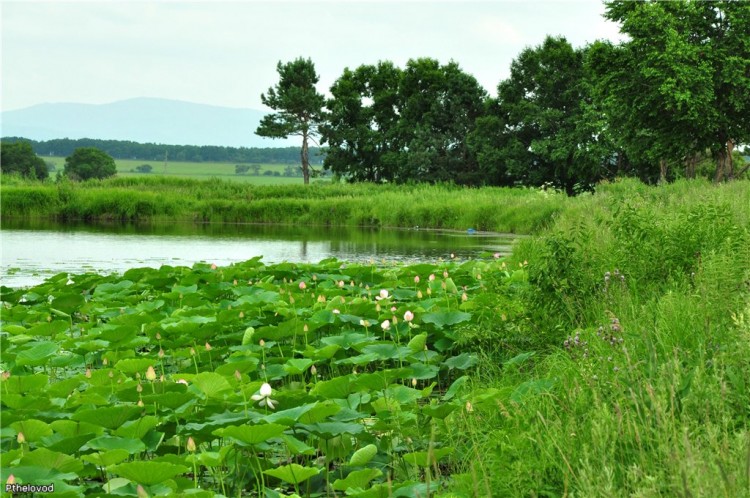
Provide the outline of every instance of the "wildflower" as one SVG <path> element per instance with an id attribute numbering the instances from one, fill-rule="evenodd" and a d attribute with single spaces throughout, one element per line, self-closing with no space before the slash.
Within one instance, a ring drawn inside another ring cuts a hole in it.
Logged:
<path id="1" fill-rule="evenodd" d="M 410 322 L 414 319 L 414 315 L 412 311 L 407 310 L 404 315 L 404 319 L 406 322 Z"/>
<path id="2" fill-rule="evenodd" d="M 146 379 L 152 382 L 156 379 L 156 374 L 154 369 L 153 366 L 149 366 L 146 373 Z"/>
<path id="3" fill-rule="evenodd" d="M 194 452 L 198 449 L 194 440 L 191 435 L 191 437 L 188 437 L 187 441 L 186 446 L 187 451 L 192 452 Z"/>
<path id="4" fill-rule="evenodd" d="M 259 405 L 262 407 L 266 406 L 273 410 L 274 408 L 274 404 L 278 401 L 271 399 L 272 391 L 272 387 L 267 383 L 263 383 L 258 393 L 251 396 L 251 399 L 255 401 L 259 401 Z"/>
<path id="5" fill-rule="evenodd" d="M 303 281 L 302 280 L 299 284 L 299 289 L 304 291 L 306 288 L 306 283 Z"/>
<path id="6" fill-rule="evenodd" d="M 386 320 L 381 323 L 381 328 L 385 331 L 386 331 L 390 329 L 391 325 L 390 321 L 386 319 Z"/>

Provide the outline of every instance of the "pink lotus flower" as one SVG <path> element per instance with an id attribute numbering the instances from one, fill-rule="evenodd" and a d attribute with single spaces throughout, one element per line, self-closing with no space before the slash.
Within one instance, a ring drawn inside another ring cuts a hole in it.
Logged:
<path id="1" fill-rule="evenodd" d="M 414 319 L 414 315 L 412 311 L 407 310 L 404 315 L 404 319 L 406 322 L 410 322 Z"/>
<path id="2" fill-rule="evenodd" d="M 391 324 L 389 320 L 386 320 L 381 323 L 381 328 L 385 331 L 389 330 L 391 326 Z"/>
<path id="3" fill-rule="evenodd" d="M 299 289 L 301 290 L 305 290 L 306 288 L 306 283 L 303 281 L 299 283 Z"/>
<path id="4" fill-rule="evenodd" d="M 418 284 L 420 280 L 420 278 L 418 275 L 414 277 L 414 280 L 415 284 Z"/>

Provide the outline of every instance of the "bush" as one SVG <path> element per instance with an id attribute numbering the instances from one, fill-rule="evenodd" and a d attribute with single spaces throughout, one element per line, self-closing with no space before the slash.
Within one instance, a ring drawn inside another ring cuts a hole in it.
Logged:
<path id="1" fill-rule="evenodd" d="M 83 147 L 75 150 L 71 155 L 66 158 L 65 167 L 65 174 L 72 179 L 79 180 L 98 179 L 102 179 L 116 175 L 116 167 L 114 159 L 103 151 L 93 147 Z"/>
<path id="2" fill-rule="evenodd" d="M 16 143 L 6 143 L 0 144 L 0 161 L 3 173 L 18 173 L 23 176 L 28 178 L 45 179 L 48 177 L 48 167 L 44 160 L 37 156 L 28 142 L 20 142 Z"/>
<path id="3" fill-rule="evenodd" d="M 135 169 L 136 172 L 143 173 L 151 173 L 153 169 L 153 167 L 149 164 L 144 164 L 137 166 Z"/>
<path id="4" fill-rule="evenodd" d="M 235 166 L 235 174 L 243 174 L 247 173 L 250 169 L 250 165 L 243 165 L 239 164 Z"/>

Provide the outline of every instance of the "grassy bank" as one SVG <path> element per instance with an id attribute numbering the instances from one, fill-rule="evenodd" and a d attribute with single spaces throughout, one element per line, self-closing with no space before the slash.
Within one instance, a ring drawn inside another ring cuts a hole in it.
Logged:
<path id="1" fill-rule="evenodd" d="M 403 186 L 329 184 L 315 184 L 307 186 L 255 186 L 215 180 L 202 181 L 168 178 L 139 178 L 132 177 L 80 183 L 43 184 L 5 182 L 0 189 L 3 216 L 47 217 L 62 220 L 85 220 L 162 221 L 173 220 L 207 222 L 253 223 L 285 223 L 317 225 L 379 226 L 490 230 L 507 232 L 528 233 L 546 224 L 569 201 L 564 195 L 532 190 L 491 188 L 471 189 L 461 187 L 420 185 Z"/>
<path id="2" fill-rule="evenodd" d="M 750 202 L 748 182 L 717 186 L 687 182 L 654 189 L 630 181 L 602 187 L 598 193 L 566 209 L 548 231 L 521 242 L 514 252 L 514 265 L 526 265 L 526 286 L 513 287 L 501 278 L 486 281 L 494 291 L 478 300 L 477 321 L 462 332 L 462 347 L 483 355 L 482 378 L 470 399 L 473 409 L 456 428 L 456 441 L 467 439 L 465 479 L 458 489 L 490 489 L 495 496 L 651 496 L 733 497 L 750 496 Z M 520 354 L 530 354 L 524 364 L 510 359 Z"/>
<path id="3" fill-rule="evenodd" d="M 359 497 L 610 496 L 750 497 L 750 184 L 683 182 L 656 188 L 627 180 L 600 186 L 596 194 L 570 199 L 528 191 L 468 190 L 440 187 L 315 186 L 290 193 L 260 190 L 247 203 L 268 200 L 298 204 L 321 202 L 387 202 L 374 211 L 385 217 L 400 209 L 433 220 L 413 206 L 463 198 L 468 213 L 494 196 L 494 206 L 546 206 L 557 215 L 518 244 L 511 259 L 387 267 L 361 266 L 328 261 L 315 265 L 263 265 L 255 260 L 229 267 L 137 269 L 120 276 L 60 275 L 35 288 L 21 291 L 3 289 L 2 358 L 2 480 L 15 471 L 20 479 L 45 478 L 73 496 L 115 491 L 126 496 L 191 493 L 213 488 L 233 497 L 267 488 L 266 496 L 346 494 Z M 195 185 L 119 181 L 82 188 L 89 193 L 127 187 L 159 198 L 159 189 L 182 188 L 196 197 Z M 229 190 L 225 183 L 200 184 L 202 197 Z"/>

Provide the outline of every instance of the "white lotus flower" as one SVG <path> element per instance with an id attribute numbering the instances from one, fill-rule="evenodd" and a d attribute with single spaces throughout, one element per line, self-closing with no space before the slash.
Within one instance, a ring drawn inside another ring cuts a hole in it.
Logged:
<path id="1" fill-rule="evenodd" d="M 278 402 L 270 398 L 273 390 L 269 383 L 263 383 L 259 391 L 255 394 L 250 397 L 254 401 L 259 401 L 259 405 L 262 407 L 267 406 L 272 410 L 275 408 L 273 404 Z"/>

